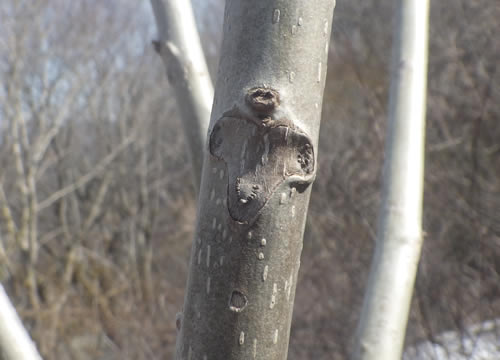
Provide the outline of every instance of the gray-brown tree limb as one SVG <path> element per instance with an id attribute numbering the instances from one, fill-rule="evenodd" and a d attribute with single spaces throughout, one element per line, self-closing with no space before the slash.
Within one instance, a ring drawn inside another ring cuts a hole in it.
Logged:
<path id="1" fill-rule="evenodd" d="M 150 0 L 157 25 L 159 40 L 154 42 L 155 48 L 162 58 L 166 69 L 169 81 L 175 91 L 175 95 L 182 119 L 183 126 L 189 148 L 190 157 L 193 168 L 196 192 L 199 188 L 203 158 L 203 150 L 206 139 L 213 98 L 213 88 L 198 34 L 191 6 L 191 1 L 163 0 Z"/>
<path id="2" fill-rule="evenodd" d="M 353 360 L 396 360 L 401 358 L 413 289 L 422 245 L 422 207 L 424 172 L 424 151 L 426 100 L 429 2 L 425 0 L 400 0 L 395 9 L 396 25 L 394 29 L 395 38 L 393 47 L 391 88 L 390 93 L 388 135 L 386 146 L 386 158 L 384 166 L 383 199 L 374 256 L 355 343 Z"/>
<path id="3" fill-rule="evenodd" d="M 5 360 L 42 360 L 36 348 L 29 335 L 24 328 L 2 285 L 0 283 L 0 359 Z"/>
<path id="4" fill-rule="evenodd" d="M 311 187 L 317 169 L 317 148 L 330 33 L 335 0 L 318 0 L 313 5 L 307 0 L 235 0 L 226 2 L 223 32 L 223 41 L 214 103 L 204 161 L 195 239 L 192 249 L 189 275 L 183 311 L 177 322 L 179 331 L 175 359 L 247 359 L 284 360 L 287 356 L 290 326 L 305 223 Z"/>

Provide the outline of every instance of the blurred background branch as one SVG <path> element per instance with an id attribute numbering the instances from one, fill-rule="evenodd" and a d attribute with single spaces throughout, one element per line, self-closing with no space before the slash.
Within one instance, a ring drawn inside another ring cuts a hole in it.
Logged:
<path id="1" fill-rule="evenodd" d="M 189 145 L 190 158 L 194 174 L 195 189 L 199 189 L 203 157 L 214 93 L 212 84 L 201 45 L 190 1 L 160 0 L 150 0 L 158 29 L 158 40 L 153 42 L 155 49 L 161 57 L 165 66 L 170 85 L 173 87 L 177 105 L 182 116 L 182 122 L 185 136 Z"/>
<path id="2" fill-rule="evenodd" d="M 29 336 L 26 332 L 2 285 L 0 285 L 0 357 L 5 360 L 42 360 Z"/>

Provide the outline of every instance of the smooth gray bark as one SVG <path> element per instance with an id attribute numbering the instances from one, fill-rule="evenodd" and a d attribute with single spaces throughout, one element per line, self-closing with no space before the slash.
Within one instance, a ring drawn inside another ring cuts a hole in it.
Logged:
<path id="1" fill-rule="evenodd" d="M 36 348 L 29 335 L 24 328 L 2 285 L 0 285 L 0 360 L 42 360 Z"/>
<path id="2" fill-rule="evenodd" d="M 410 305 L 422 243 L 422 200 L 423 192 L 425 125 L 428 36 L 428 0 L 400 0 L 395 12 L 397 22 L 394 32 L 395 36 L 393 51 L 388 133 L 384 170 L 383 201 L 374 257 L 364 301 L 362 313 L 355 344 L 353 359 L 360 360 L 397 360 L 401 359 Z"/>
<path id="3" fill-rule="evenodd" d="M 331 25 L 335 0 L 316 0 L 313 5 L 309 0 L 227 0 L 225 10 L 224 33 L 214 104 L 205 154 L 196 231 L 191 254 L 189 275 L 183 311 L 178 320 L 176 359 L 260 359 L 271 360 L 286 359 L 295 290 L 302 246 L 303 234 L 311 186 L 316 170 L 317 147 Z"/>
<path id="4" fill-rule="evenodd" d="M 191 6 L 191 0 L 151 0 L 153 10 L 158 30 L 159 41 L 153 42 L 165 65 L 169 81 L 175 92 L 176 99 L 181 115 L 183 126 L 190 152 L 191 163 L 193 167 L 195 188 L 198 192 L 200 182 L 203 157 L 203 150 L 205 144 L 213 99 L 213 88 L 198 34 Z"/>

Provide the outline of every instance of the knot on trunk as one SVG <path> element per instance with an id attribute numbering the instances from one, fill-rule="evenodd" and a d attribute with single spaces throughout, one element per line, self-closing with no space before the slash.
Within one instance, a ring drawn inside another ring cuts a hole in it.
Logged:
<path id="1" fill-rule="evenodd" d="M 249 223 L 254 220 L 280 185 L 285 183 L 302 191 L 313 181 L 315 170 L 315 161 L 314 150 L 311 139 L 288 119 L 274 119 L 270 117 L 265 121 L 235 113 L 221 117 L 215 124 L 210 134 L 209 141 L 209 150 L 212 155 L 225 162 L 228 174 L 227 194 L 228 198 L 227 206 L 232 219 L 240 223 Z M 262 93 L 258 90 L 254 94 L 254 99 L 262 99 L 262 103 L 272 102 L 277 99 L 270 93 Z"/>

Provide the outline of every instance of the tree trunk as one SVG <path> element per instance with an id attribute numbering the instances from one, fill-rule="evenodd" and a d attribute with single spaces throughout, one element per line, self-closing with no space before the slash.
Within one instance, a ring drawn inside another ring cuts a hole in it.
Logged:
<path id="1" fill-rule="evenodd" d="M 214 104 L 205 154 L 196 231 L 191 254 L 190 268 L 183 313 L 179 318 L 176 359 L 286 359 L 295 289 L 300 261 L 303 234 L 311 186 L 315 176 L 318 138 L 332 17 L 335 0 L 316 0 L 313 7 L 309 0 L 228 0 L 226 4 L 222 48 Z"/>
<path id="2" fill-rule="evenodd" d="M 0 360 L 42 360 L 36 348 L 29 335 L 24 328 L 2 285 L 0 285 Z"/>
<path id="3" fill-rule="evenodd" d="M 384 175 L 383 201 L 375 251 L 355 346 L 353 360 L 396 360 L 401 358 L 409 310 L 422 242 L 421 224 L 424 165 L 424 151 L 426 95 L 428 14 L 428 0 L 400 0 L 396 13 L 395 39 L 393 49 L 391 90 L 390 94 L 388 134 Z"/>
<path id="4" fill-rule="evenodd" d="M 180 111 L 193 169 L 195 188 L 197 192 L 200 184 L 204 147 L 213 99 L 213 88 L 194 19 L 190 0 L 150 0 L 158 29 L 159 40 L 154 43 L 156 49 L 161 56 L 167 71 L 168 79 L 175 92 L 176 100 Z"/>

